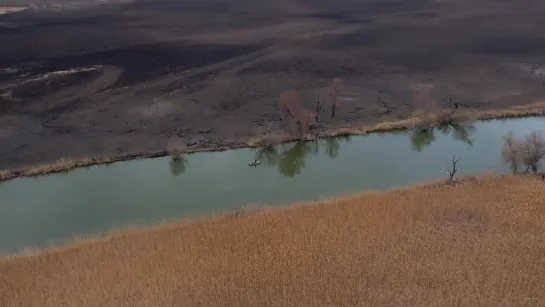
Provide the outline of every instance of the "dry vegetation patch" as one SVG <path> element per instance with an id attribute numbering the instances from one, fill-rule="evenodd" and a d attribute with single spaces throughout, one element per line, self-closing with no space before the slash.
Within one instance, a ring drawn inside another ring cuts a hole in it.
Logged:
<path id="1" fill-rule="evenodd" d="M 64 249 L 46 251 L 40 254 L 0 260 L 0 306 L 258 306 L 263 305 L 286 306 L 321 306 L 538 306 L 545 302 L 545 205 L 545 183 L 533 176 L 498 176 L 463 182 L 453 186 L 436 185 L 379 193 L 370 193 L 324 202 L 245 214 L 237 214 L 148 230 L 127 232 L 98 241 L 79 243 Z"/>

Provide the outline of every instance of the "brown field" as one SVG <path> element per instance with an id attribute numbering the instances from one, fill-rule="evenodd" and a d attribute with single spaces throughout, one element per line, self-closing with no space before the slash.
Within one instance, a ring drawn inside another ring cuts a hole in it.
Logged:
<path id="1" fill-rule="evenodd" d="M 68 247 L 0 260 L 0 306 L 147 306 L 489 306 L 544 306 L 545 299 L 545 182 L 530 176 L 493 176 L 467 180 L 455 185 L 428 185 L 381 193 L 370 193 L 311 204 L 303 204 L 284 209 L 245 212 L 146 230 L 127 231 L 89 242 L 80 242 Z"/>
<path id="2" fill-rule="evenodd" d="M 318 94 L 333 77 L 341 77 L 346 85 L 335 119 L 324 113 L 310 131 L 312 135 L 344 129 L 359 129 L 409 119 L 415 110 L 413 103 L 415 92 L 422 86 L 433 85 L 438 106 L 445 107 L 449 98 L 460 103 L 461 109 L 479 112 L 492 112 L 545 100 L 545 31 L 545 2 L 536 0 L 519 1 L 503 0 L 282 0 L 276 1 L 254 0 L 155 0 L 109 1 L 105 4 L 84 0 L 0 0 L 0 6 L 32 4 L 28 9 L 0 15 L 0 163 L 0 169 L 25 169 L 67 158 L 77 161 L 87 158 L 121 156 L 164 151 L 174 137 L 187 150 L 243 146 L 253 136 L 266 133 L 281 134 L 286 128 L 277 106 L 277 98 L 282 91 L 292 88 L 300 90 L 308 108 L 312 107 Z"/>

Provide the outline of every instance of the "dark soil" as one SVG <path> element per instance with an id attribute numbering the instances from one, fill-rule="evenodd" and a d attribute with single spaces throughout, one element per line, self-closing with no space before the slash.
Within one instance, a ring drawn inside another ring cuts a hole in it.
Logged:
<path id="1" fill-rule="evenodd" d="M 80 158 L 164 150 L 173 146 L 191 148 L 241 145 L 253 134 L 279 131 L 287 126 L 277 107 L 277 98 L 282 91 L 293 88 L 300 90 L 309 108 L 313 108 L 318 94 L 327 96 L 323 89 L 333 77 L 342 77 L 345 83 L 343 99 L 333 119 L 328 108 L 313 126 L 312 133 L 327 129 L 407 118 L 415 111 L 414 103 L 420 87 L 433 85 L 433 98 L 443 107 L 450 98 L 477 110 L 504 108 L 545 99 L 545 31 L 545 5 L 538 1 L 526 1 L 524 6 L 505 0 L 453 1 L 407 0 L 312 0 L 252 1 L 205 0 L 201 1 L 142 0 L 133 2 L 85 5 L 62 9 L 38 8 L 0 16 L 0 170 L 52 162 L 62 157 Z M 31 0 L 38 5 L 52 1 Z"/>

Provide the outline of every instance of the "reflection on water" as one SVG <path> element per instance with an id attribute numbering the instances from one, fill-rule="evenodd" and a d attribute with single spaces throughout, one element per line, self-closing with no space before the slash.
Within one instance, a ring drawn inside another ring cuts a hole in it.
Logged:
<path id="1" fill-rule="evenodd" d="M 276 167 L 281 175 L 292 178 L 300 174 L 305 167 L 305 161 L 308 157 L 322 153 L 334 160 L 339 155 L 341 144 L 351 142 L 351 136 L 340 136 L 323 139 L 304 141 L 252 149 L 255 153 L 254 158 L 261 162 L 261 166 Z M 412 147 L 416 151 L 420 152 L 437 140 L 436 131 L 445 136 L 450 136 L 455 140 L 465 143 L 469 146 L 473 146 L 472 136 L 476 133 L 476 127 L 472 125 L 452 124 L 415 130 L 414 132 L 398 131 L 392 134 L 399 135 L 409 135 Z M 171 174 L 175 177 L 182 175 L 187 170 L 188 164 L 188 154 L 182 158 L 171 158 L 169 164 Z M 387 133 L 379 135 L 389 135 Z"/>
<path id="2" fill-rule="evenodd" d="M 350 136 L 337 136 L 339 137 L 325 139 L 324 142 L 324 153 L 333 159 L 337 157 L 339 153 L 339 149 L 341 144 L 344 143 L 349 143 L 350 141 Z"/>
<path id="3" fill-rule="evenodd" d="M 424 147 L 426 147 L 432 144 L 436 139 L 435 140 L 435 135 L 433 129 L 421 129 L 414 131 L 411 135 L 411 140 L 412 148 L 417 151 L 422 151 Z"/>
<path id="4" fill-rule="evenodd" d="M 473 141 L 471 137 L 476 133 L 476 127 L 472 125 L 453 124 L 451 125 L 443 125 L 436 127 L 427 128 L 423 129 L 419 129 L 412 132 L 410 137 L 412 146 L 413 149 L 420 152 L 426 147 L 432 144 L 436 139 L 435 131 L 439 131 L 441 134 L 446 136 L 451 135 L 454 140 L 460 141 L 465 143 L 469 146 L 473 146 Z"/>
<path id="5" fill-rule="evenodd" d="M 277 146 L 269 146 L 262 148 L 255 149 L 255 159 L 261 161 L 262 165 L 271 166 L 276 166 L 279 172 L 286 177 L 294 177 L 300 174 L 302 169 L 305 167 L 305 159 L 309 156 L 318 154 L 322 149 L 324 154 L 333 159 L 337 157 L 339 153 L 340 147 L 343 142 L 350 142 L 350 136 L 343 136 L 339 137 L 307 141 L 301 141 L 290 144 L 285 144 Z"/>
<path id="6" fill-rule="evenodd" d="M 261 161 L 261 165 L 276 167 L 281 174 L 287 177 L 294 177 L 300 174 L 305 166 L 305 159 L 310 156 L 318 154 L 322 152 L 330 158 L 335 159 L 339 154 L 340 148 L 343 143 L 349 143 L 351 139 L 350 136 L 338 136 L 340 137 L 322 139 L 309 141 L 301 141 L 289 144 L 285 144 L 277 146 L 269 146 L 262 148 L 255 149 L 255 159 Z M 472 125 L 453 124 L 451 125 L 444 125 L 423 129 L 419 129 L 412 132 L 402 131 L 397 134 L 402 134 L 409 135 L 412 147 L 414 150 L 419 152 L 436 141 L 436 131 L 445 136 L 450 136 L 455 140 L 463 142 L 469 146 L 473 146 L 472 136 L 476 133 L 476 127 Z"/>
<path id="7" fill-rule="evenodd" d="M 169 163 L 170 167 L 170 171 L 173 176 L 176 177 L 184 173 L 186 169 L 187 164 L 187 160 L 184 156 L 183 158 L 173 157 L 170 161 Z"/>

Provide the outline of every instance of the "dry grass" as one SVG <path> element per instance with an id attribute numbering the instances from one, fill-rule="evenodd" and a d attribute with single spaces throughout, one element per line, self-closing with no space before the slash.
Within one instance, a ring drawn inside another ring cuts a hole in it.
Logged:
<path id="1" fill-rule="evenodd" d="M 62 158 L 51 164 L 41 165 L 21 170 L 4 170 L 0 171 L 0 181 L 7 180 L 19 177 L 32 177 L 51 173 L 64 172 L 80 167 L 92 166 L 93 165 L 108 164 L 120 161 L 132 160 L 137 159 L 158 157 L 170 154 L 166 151 L 159 151 L 161 152 L 141 153 L 131 154 L 120 156 L 93 158 L 85 158 L 77 160 L 69 158 Z"/>
<path id="2" fill-rule="evenodd" d="M 477 120 L 487 120 L 502 119 L 517 118 L 535 116 L 545 116 L 545 101 L 539 101 L 534 103 L 525 105 L 514 106 L 508 109 L 492 110 L 484 111 L 477 113 Z"/>
<path id="3" fill-rule="evenodd" d="M 11 172 L 6 170 L 2 170 L 1 172 L 0 170 L 0 180 L 4 179 L 8 179 L 12 178 L 9 176 L 11 176 Z"/>
<path id="4" fill-rule="evenodd" d="M 18 177 L 28 177 L 41 175 L 51 173 L 68 171 L 78 167 L 83 167 L 92 165 L 97 164 L 102 164 L 111 163 L 115 160 L 112 158 L 88 159 L 87 158 L 80 160 L 75 160 L 68 158 L 63 158 L 58 160 L 52 164 L 42 165 L 34 167 L 24 170 L 2 171 L 0 173 L 0 180 L 6 180 Z"/>
<path id="5" fill-rule="evenodd" d="M 279 133 L 269 133 L 257 134 L 250 137 L 248 139 L 245 144 L 250 147 L 257 147 L 284 143 L 297 140 L 297 137 L 283 132 Z"/>
<path id="6" fill-rule="evenodd" d="M 545 183 L 528 176 L 485 177 L 453 186 L 423 186 L 383 193 L 370 193 L 309 205 L 300 205 L 284 209 L 232 215 L 141 231 L 124 232 L 104 240 L 79 243 L 64 249 L 47 251 L 41 254 L 0 260 L 0 306 L 262 306 L 544 306 L 545 299 Z"/>

